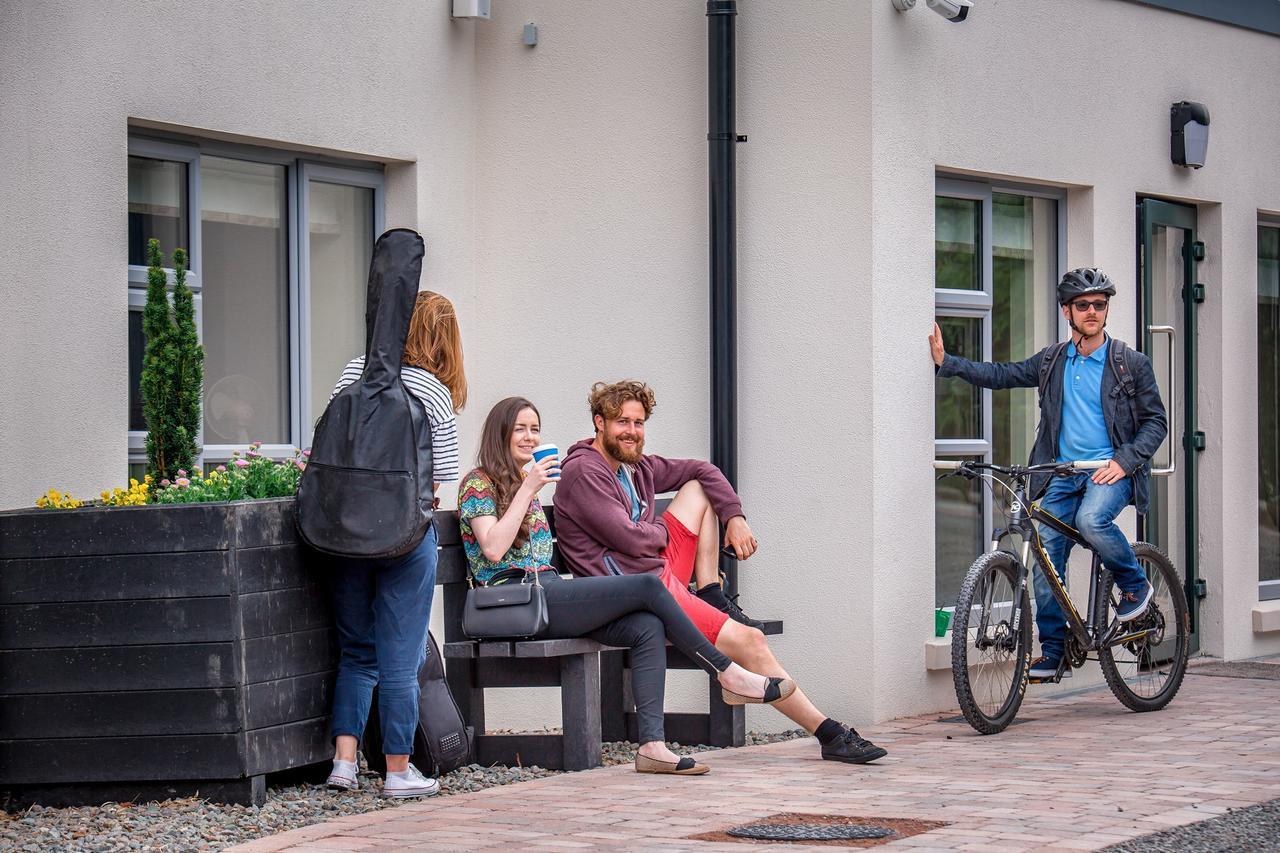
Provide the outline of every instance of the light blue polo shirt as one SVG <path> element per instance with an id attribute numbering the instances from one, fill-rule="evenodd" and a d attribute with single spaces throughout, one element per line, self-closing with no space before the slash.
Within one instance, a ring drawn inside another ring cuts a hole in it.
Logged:
<path id="1" fill-rule="evenodd" d="M 1062 418 L 1058 444 L 1058 462 L 1110 460 L 1114 452 L 1107 430 L 1102 405 L 1101 388 L 1110 340 L 1109 336 L 1102 346 L 1088 356 L 1080 356 L 1073 342 L 1068 345 L 1063 376 Z"/>

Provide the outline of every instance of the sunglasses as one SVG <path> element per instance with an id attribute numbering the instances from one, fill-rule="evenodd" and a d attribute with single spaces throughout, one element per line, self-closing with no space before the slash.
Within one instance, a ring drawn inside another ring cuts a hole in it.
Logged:
<path id="1" fill-rule="evenodd" d="M 1082 313 L 1091 308 L 1100 313 L 1108 308 L 1109 300 L 1100 300 L 1091 301 L 1082 300 L 1071 303 L 1074 309 Z"/>

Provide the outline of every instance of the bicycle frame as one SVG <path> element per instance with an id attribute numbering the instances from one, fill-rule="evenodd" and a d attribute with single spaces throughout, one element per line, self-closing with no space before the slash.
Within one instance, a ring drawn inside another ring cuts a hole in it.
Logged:
<path id="1" fill-rule="evenodd" d="M 1015 598 L 1014 629 L 1018 627 L 1022 615 L 1017 611 L 1030 577 L 1030 557 L 1034 557 L 1048 583 L 1050 592 L 1063 611 L 1067 624 L 1081 651 L 1088 652 L 1147 636 L 1149 629 L 1120 634 L 1124 624 L 1115 619 L 1110 625 L 1104 624 L 1106 610 L 1104 597 L 1110 592 L 1100 584 L 1103 569 L 1099 555 L 1075 528 L 1045 510 L 1037 503 L 1029 503 L 1027 499 L 1027 474 L 1014 475 L 1014 498 L 1008 527 L 993 531 L 991 551 L 998 550 L 1001 539 L 1010 533 L 1017 533 L 1022 539 L 1019 584 Z M 1070 598 L 1044 547 L 1042 538 L 1035 522 L 1047 525 L 1090 553 L 1091 561 L 1087 618 L 1082 618 Z M 985 602 L 984 611 L 990 613 L 991 602 Z"/>

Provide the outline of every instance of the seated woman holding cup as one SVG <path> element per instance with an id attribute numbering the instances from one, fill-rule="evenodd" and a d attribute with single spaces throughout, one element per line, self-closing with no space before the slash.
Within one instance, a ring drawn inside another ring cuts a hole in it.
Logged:
<path id="1" fill-rule="evenodd" d="M 677 757 L 664 743 L 665 643 L 667 639 L 717 679 L 728 704 L 771 703 L 790 697 L 796 687 L 790 679 L 766 677 L 743 669 L 710 644 L 677 605 L 657 576 L 647 574 L 565 579 L 550 565 L 553 539 L 537 492 L 559 478 L 558 455 L 541 443 L 540 418 L 536 407 L 525 398 L 513 397 L 501 401 L 489 412 L 482 430 L 478 466 L 463 478 L 458 501 L 462 540 L 474 581 L 482 586 L 521 582 L 533 571 L 544 588 L 550 624 L 542 639 L 588 637 L 604 644 L 631 648 L 632 687 L 636 705 L 640 746 L 635 762 L 637 772 L 700 776 L 710 769 L 688 757 Z"/>

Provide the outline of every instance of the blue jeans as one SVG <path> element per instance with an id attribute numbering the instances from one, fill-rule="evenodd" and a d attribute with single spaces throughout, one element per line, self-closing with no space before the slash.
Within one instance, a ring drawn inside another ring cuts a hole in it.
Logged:
<path id="1" fill-rule="evenodd" d="M 1128 477 L 1107 486 L 1093 483 L 1088 473 L 1064 477 L 1053 477 L 1039 502 L 1043 509 L 1075 528 L 1096 551 L 1118 586 L 1125 592 L 1145 593 L 1146 577 L 1127 538 L 1114 521 L 1130 500 L 1132 484 Z M 1035 598 L 1037 603 L 1037 623 L 1043 655 L 1050 658 L 1061 658 L 1064 652 L 1067 627 L 1065 615 L 1050 590 L 1049 583 L 1043 576 L 1038 562 L 1033 561 Z M 1039 528 L 1045 550 L 1060 578 L 1065 579 L 1065 567 L 1074 541 L 1043 524 Z"/>
<path id="2" fill-rule="evenodd" d="M 388 560 L 336 559 L 332 561 L 332 599 L 340 651 L 330 736 L 363 736 L 375 684 L 379 689 L 379 715 L 383 735 L 382 752 L 387 755 L 411 755 L 418 716 L 419 687 L 416 673 L 425 659 L 426 640 L 437 567 L 437 535 L 433 524 L 417 549 L 402 557 Z"/>

